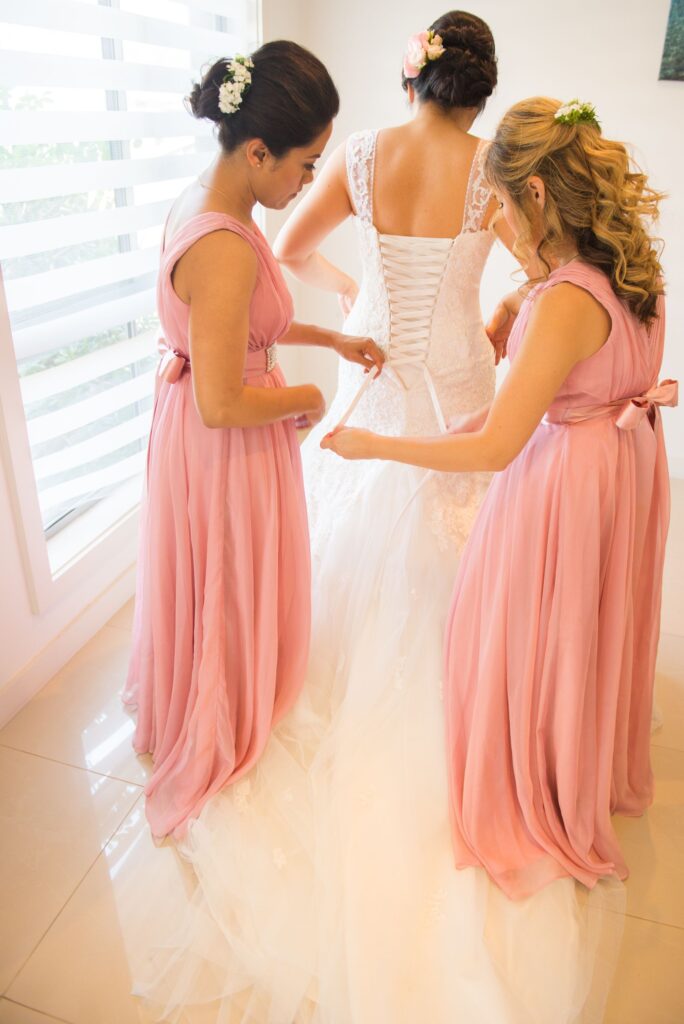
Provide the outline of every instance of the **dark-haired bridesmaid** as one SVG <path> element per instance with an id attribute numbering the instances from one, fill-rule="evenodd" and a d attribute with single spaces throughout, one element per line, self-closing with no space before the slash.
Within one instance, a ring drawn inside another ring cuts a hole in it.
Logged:
<path id="1" fill-rule="evenodd" d="M 188 98 L 193 115 L 216 122 L 220 151 L 213 164 L 176 200 L 166 224 L 158 286 L 159 317 L 165 337 L 148 454 L 147 495 L 142 529 L 133 652 L 124 699 L 139 708 L 134 749 L 154 754 L 154 770 L 146 789 L 148 818 L 154 835 L 181 834 L 211 795 L 242 776 L 259 759 L 274 724 L 289 710 L 299 691 L 307 661 L 310 618 L 309 541 L 295 420 L 315 424 L 324 413 L 324 399 L 315 385 L 288 387 L 278 365 L 276 344 L 323 345 L 364 366 L 381 365 L 382 357 L 372 341 L 293 322 L 292 301 L 277 263 L 253 218 L 254 205 L 282 210 L 313 178 L 314 167 L 328 140 L 339 105 L 337 90 L 321 61 L 294 42 L 266 43 L 251 56 L 220 60 L 210 68 Z"/>

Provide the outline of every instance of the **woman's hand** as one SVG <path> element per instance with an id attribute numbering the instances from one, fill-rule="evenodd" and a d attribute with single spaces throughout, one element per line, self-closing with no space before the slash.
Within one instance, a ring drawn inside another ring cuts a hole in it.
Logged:
<path id="1" fill-rule="evenodd" d="M 348 361 L 363 365 L 367 373 L 376 366 L 379 374 L 386 358 L 379 346 L 371 338 L 351 336 L 337 333 L 333 341 L 333 348 L 340 356 Z"/>
<path id="2" fill-rule="evenodd" d="M 361 429 L 344 427 L 325 435 L 320 444 L 321 448 L 331 450 L 340 456 L 349 460 L 366 459 L 375 457 L 373 452 L 377 434 Z"/>
<path id="3" fill-rule="evenodd" d="M 505 295 L 499 302 L 486 326 L 486 332 L 495 352 L 495 366 L 506 356 L 508 340 L 514 323 L 522 304 L 523 297 L 518 290 Z"/>
<path id="4" fill-rule="evenodd" d="M 353 278 L 348 277 L 345 287 L 338 293 L 338 300 L 343 314 L 345 318 L 349 315 L 358 295 L 359 289 Z"/>

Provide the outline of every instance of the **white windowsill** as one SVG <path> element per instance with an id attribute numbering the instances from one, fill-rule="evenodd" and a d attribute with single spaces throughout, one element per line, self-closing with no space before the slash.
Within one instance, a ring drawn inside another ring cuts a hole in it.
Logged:
<path id="1" fill-rule="evenodd" d="M 80 515 L 47 541 L 48 555 L 52 575 L 55 580 L 69 569 L 114 530 L 132 516 L 137 515 L 142 491 L 142 478 L 138 476 L 119 486 L 111 495 Z"/>

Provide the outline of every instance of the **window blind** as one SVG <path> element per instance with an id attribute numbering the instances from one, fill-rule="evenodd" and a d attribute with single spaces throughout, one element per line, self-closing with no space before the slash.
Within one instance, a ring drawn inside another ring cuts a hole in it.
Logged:
<path id="1" fill-rule="evenodd" d="M 162 226 L 173 198 L 209 162 L 215 149 L 210 125 L 192 119 L 182 102 L 205 63 L 235 52 L 247 52 L 256 46 L 257 0 L 29 0 L 0 0 L 0 259 L 44 530 L 49 535 L 142 473 L 153 397 L 156 345 L 155 285 Z"/>

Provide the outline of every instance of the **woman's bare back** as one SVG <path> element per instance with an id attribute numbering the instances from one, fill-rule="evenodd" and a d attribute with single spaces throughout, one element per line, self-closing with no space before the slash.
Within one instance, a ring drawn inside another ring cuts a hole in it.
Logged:
<path id="1" fill-rule="evenodd" d="M 461 231 L 469 176 L 479 139 L 451 125 L 442 117 L 438 133 L 428 125 L 414 121 L 407 124 L 382 130 L 377 136 L 373 193 L 374 226 L 381 234 L 453 238 Z"/>

